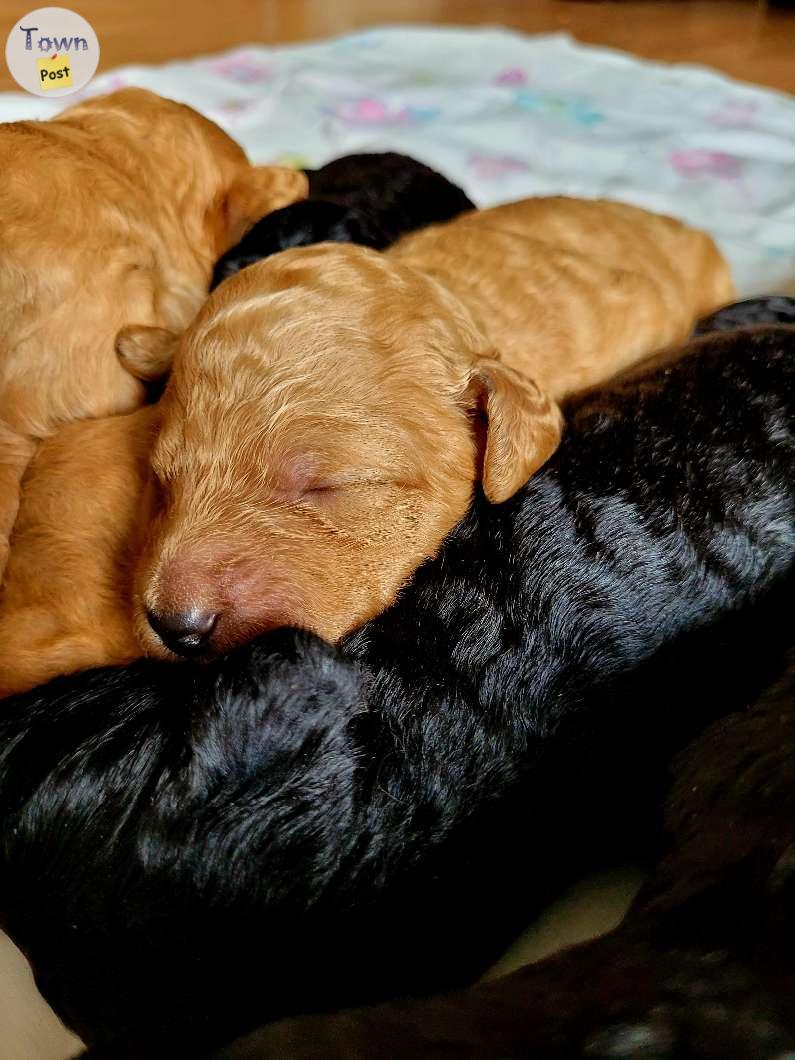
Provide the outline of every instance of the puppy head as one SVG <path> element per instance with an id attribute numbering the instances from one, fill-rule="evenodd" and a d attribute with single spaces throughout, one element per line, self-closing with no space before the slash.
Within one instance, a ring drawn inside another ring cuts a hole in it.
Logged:
<path id="1" fill-rule="evenodd" d="M 377 217 L 352 207 L 320 200 L 307 199 L 272 212 L 256 224 L 239 243 L 219 259 L 214 270 L 211 290 L 229 276 L 271 255 L 293 247 L 313 245 L 322 242 L 336 242 L 351 243 L 382 249 L 389 243 L 389 238 L 380 226 Z"/>
<path id="2" fill-rule="evenodd" d="M 25 395 L 5 404 L 26 407 L 20 433 L 46 433 L 55 422 L 128 410 L 143 400 L 142 387 L 125 373 L 113 350 L 122 328 L 143 325 L 182 330 L 205 299 L 214 261 L 264 214 L 306 194 L 305 174 L 279 167 L 251 167 L 240 147 L 222 130 L 190 108 L 139 89 L 127 89 L 68 108 L 51 121 L 10 123 L 0 127 L 0 151 L 4 160 L 4 179 L 0 194 L 0 294 L 5 309 L 0 327 L 0 346 L 9 353 L 0 374 L 0 389 L 7 381 Z M 35 375 L 35 388 L 22 377 Z"/>
<path id="3" fill-rule="evenodd" d="M 101 149 L 118 169 L 133 180 L 144 181 L 150 198 L 149 210 L 155 218 L 161 205 L 176 214 L 186 235 L 209 260 L 210 265 L 264 215 L 307 196 L 308 184 L 305 173 L 282 166 L 250 166 L 243 149 L 215 123 L 190 107 L 138 88 L 128 88 L 81 103 L 64 111 L 57 119 L 101 142 Z"/>
<path id="4" fill-rule="evenodd" d="M 423 559 L 432 556 L 468 506 L 482 459 L 484 488 L 492 501 L 504 501 L 554 449 L 560 432 L 559 414 L 532 384 L 483 354 L 484 340 L 461 305 L 433 281 L 362 247 L 326 245 L 289 251 L 244 270 L 217 289 L 180 344 L 163 404 L 163 425 L 153 452 L 155 518 L 136 579 L 137 627 L 147 649 L 162 654 L 165 643 L 180 654 L 214 654 L 271 627 L 303 626 L 334 640 L 386 607 Z"/>

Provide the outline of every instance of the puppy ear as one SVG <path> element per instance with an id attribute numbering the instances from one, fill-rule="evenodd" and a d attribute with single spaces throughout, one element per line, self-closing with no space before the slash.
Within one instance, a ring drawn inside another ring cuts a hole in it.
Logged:
<path id="1" fill-rule="evenodd" d="M 308 179 L 303 171 L 277 166 L 251 166 L 237 177 L 227 193 L 225 204 L 227 249 L 237 243 L 248 230 L 265 215 L 307 197 L 308 193 Z"/>
<path id="2" fill-rule="evenodd" d="M 470 379 L 469 390 L 477 407 L 486 420 L 486 441 L 482 472 L 482 486 L 488 500 L 495 505 L 509 499 L 556 450 L 562 434 L 563 420 L 558 406 L 530 379 L 495 359 L 481 359 Z"/>
<path id="3" fill-rule="evenodd" d="M 179 336 L 170 330 L 154 326 L 140 325 L 131 325 L 121 329 L 117 335 L 115 346 L 117 354 L 123 366 L 131 375 L 145 382 L 152 382 L 163 378 L 169 371 Z"/>

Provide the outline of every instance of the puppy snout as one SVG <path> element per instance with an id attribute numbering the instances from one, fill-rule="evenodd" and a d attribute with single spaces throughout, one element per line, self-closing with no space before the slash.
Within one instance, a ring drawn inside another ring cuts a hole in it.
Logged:
<path id="1" fill-rule="evenodd" d="M 166 647 L 176 654 L 186 657 L 191 657 L 203 654 L 207 649 L 219 617 L 218 612 L 205 611 L 198 608 L 193 608 L 182 611 L 170 612 L 157 612 L 147 608 L 147 617 L 150 625 Z"/>

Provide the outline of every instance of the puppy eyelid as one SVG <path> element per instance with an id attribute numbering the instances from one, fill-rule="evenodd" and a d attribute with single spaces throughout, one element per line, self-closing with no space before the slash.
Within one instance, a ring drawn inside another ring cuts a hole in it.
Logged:
<path id="1" fill-rule="evenodd" d="M 390 485 L 389 481 L 382 478 L 355 478 L 345 477 L 337 479 L 321 480 L 306 486 L 303 492 L 313 494 L 333 493 L 345 489 Z"/>

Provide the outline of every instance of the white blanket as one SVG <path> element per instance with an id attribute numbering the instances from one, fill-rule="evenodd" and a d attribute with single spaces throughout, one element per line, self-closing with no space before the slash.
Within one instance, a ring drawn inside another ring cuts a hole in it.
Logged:
<path id="1" fill-rule="evenodd" d="M 227 129 L 257 161 L 279 160 L 309 167 L 350 151 L 394 149 L 415 155 L 460 183 L 480 206 L 550 192 L 616 198 L 680 217 L 711 232 L 729 258 L 743 294 L 778 292 L 795 286 L 795 98 L 740 83 L 704 68 L 649 63 L 607 50 L 581 46 L 563 35 L 529 37 L 495 28 L 468 29 L 391 27 L 373 29 L 318 43 L 277 47 L 253 44 L 225 54 L 158 66 L 129 66 L 98 76 L 83 94 L 92 94 L 131 84 L 143 86 L 193 105 Z M 15 93 L 0 93 L 0 121 L 47 115 L 79 96 L 53 102 Z"/>

